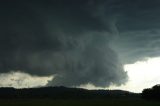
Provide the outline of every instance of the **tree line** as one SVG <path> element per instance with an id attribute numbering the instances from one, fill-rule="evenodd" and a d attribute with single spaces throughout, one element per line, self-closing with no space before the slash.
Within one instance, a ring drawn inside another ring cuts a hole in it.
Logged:
<path id="1" fill-rule="evenodd" d="M 43 98 L 60 99 L 99 99 L 110 98 L 115 97 L 113 98 L 131 97 L 136 94 L 127 91 L 115 90 L 89 90 L 78 88 L 68 88 L 64 87 L 60 86 L 62 87 L 50 87 L 32 88 L 21 89 L 9 88 L 0 88 L 0 99 L 17 99 L 30 98 L 28 99 L 37 98 Z"/>
<path id="2" fill-rule="evenodd" d="M 142 92 L 142 98 L 149 100 L 160 100 L 160 85 L 156 85 L 151 88 L 144 89 Z"/>

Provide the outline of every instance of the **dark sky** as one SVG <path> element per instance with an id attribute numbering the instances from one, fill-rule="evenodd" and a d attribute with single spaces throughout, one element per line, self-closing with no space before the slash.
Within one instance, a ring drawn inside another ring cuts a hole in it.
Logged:
<path id="1" fill-rule="evenodd" d="M 4 0 L 0 2 L 0 73 L 6 73 L 12 71 L 20 70 L 26 73 L 39 76 L 53 75 L 56 77 L 47 85 L 54 85 L 77 86 L 89 83 L 99 87 L 106 87 L 112 84 L 119 85 L 124 84 L 128 78 L 127 74 L 123 68 L 123 64 L 132 63 L 147 57 L 154 57 L 159 56 L 160 52 L 159 43 L 160 45 L 160 6 L 160 0 L 85 0 L 13 0 Z"/>

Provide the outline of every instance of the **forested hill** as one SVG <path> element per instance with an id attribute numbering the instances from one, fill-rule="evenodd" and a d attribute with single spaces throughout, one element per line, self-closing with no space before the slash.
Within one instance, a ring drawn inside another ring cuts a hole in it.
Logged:
<path id="1" fill-rule="evenodd" d="M 18 99 L 29 98 L 43 98 L 60 99 L 92 99 L 96 98 L 95 99 L 99 98 L 102 99 L 115 97 L 119 98 L 126 97 L 133 97 L 138 96 L 140 95 L 136 94 L 127 91 L 117 90 L 90 90 L 78 88 L 68 88 L 61 86 L 59 87 L 50 87 L 32 88 L 19 89 L 11 88 L 0 88 L 0 99 L 13 99 L 20 98 Z"/>

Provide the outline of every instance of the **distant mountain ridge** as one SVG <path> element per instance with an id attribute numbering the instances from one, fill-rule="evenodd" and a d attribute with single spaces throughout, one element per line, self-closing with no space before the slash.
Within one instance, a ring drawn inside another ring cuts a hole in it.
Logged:
<path id="1" fill-rule="evenodd" d="M 17 98 L 21 99 L 26 98 L 43 98 L 60 99 L 86 99 L 109 98 L 115 97 L 119 98 L 126 97 L 132 97 L 137 96 L 139 95 L 131 92 L 120 90 L 90 90 L 79 88 L 69 88 L 62 86 L 58 86 L 56 87 L 49 87 L 31 88 L 18 89 L 12 88 L 0 88 L 0 99 L 12 99 Z"/>

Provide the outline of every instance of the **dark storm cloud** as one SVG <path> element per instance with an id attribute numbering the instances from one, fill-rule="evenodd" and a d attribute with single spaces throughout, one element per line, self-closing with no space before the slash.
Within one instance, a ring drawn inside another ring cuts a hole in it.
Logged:
<path id="1" fill-rule="evenodd" d="M 127 81 L 127 76 L 123 69 L 121 62 L 126 63 L 130 61 L 134 62 L 145 57 L 150 56 L 150 57 L 157 56 L 159 48 L 156 44 L 159 44 L 159 23 L 160 19 L 159 12 L 159 1 L 157 0 L 152 1 L 148 0 L 60 0 L 20 1 L 17 0 L 13 1 L 7 0 L 0 2 L 0 11 L 1 15 L 0 20 L 1 25 L 0 28 L 0 71 L 4 73 L 13 70 L 21 70 L 30 74 L 37 75 L 55 75 L 55 79 L 48 84 L 51 85 L 57 85 L 76 86 L 89 83 L 99 86 L 105 87 L 111 84 L 115 84 L 120 85 Z"/>
<path id="2" fill-rule="evenodd" d="M 125 64 L 130 63 L 137 62 L 135 61 L 140 61 L 149 57 L 156 57 L 160 56 L 160 46 L 159 48 L 160 40 L 160 13 L 160 9 L 159 4 L 160 6 L 160 1 L 158 0 L 152 0 L 154 1 L 146 0 L 138 0 L 130 1 L 132 0 L 127 0 L 123 3 L 118 4 L 119 6 L 119 14 L 122 14 L 117 18 L 117 22 L 116 25 L 119 32 L 119 36 L 111 43 L 112 47 L 118 54 L 120 58 Z"/>
<path id="3" fill-rule="evenodd" d="M 105 16 L 104 6 L 103 1 L 81 0 L 77 1 L 69 0 L 55 0 L 33 1 L 20 1 L 17 0 L 13 1 L 8 0 L 0 2 L 0 11 L 1 15 L 0 20 L 1 25 L 0 28 L 0 73 L 8 72 L 14 70 L 20 70 L 30 74 L 43 76 L 46 75 L 55 75 L 55 79 L 48 84 L 51 85 L 57 85 L 74 86 L 78 86 L 82 84 L 86 84 L 90 83 L 96 86 L 109 86 L 110 84 L 114 84 L 118 85 L 122 84 L 127 81 L 127 76 L 123 69 L 122 64 L 119 62 L 117 54 L 110 48 L 109 43 L 113 37 L 116 30 L 115 26 L 113 21 L 110 21 L 111 17 L 107 14 Z"/>

